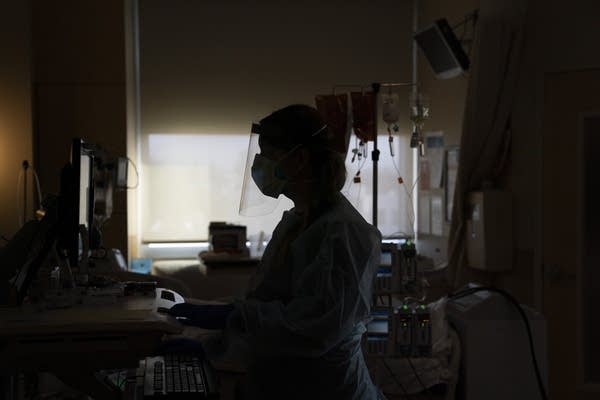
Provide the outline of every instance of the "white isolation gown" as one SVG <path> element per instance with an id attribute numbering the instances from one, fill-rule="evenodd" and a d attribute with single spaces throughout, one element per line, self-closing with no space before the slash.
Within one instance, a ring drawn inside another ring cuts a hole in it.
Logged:
<path id="1" fill-rule="evenodd" d="M 236 330 L 250 350 L 246 394 L 244 398 L 317 399 L 377 399 L 383 397 L 372 382 L 361 351 L 360 341 L 370 309 L 374 276 L 379 265 L 381 236 L 378 230 L 366 222 L 353 206 L 340 193 L 333 205 L 302 231 L 302 220 L 293 210 L 285 212 L 265 250 L 259 270 L 252 282 L 247 298 L 239 302 L 229 319 L 230 328 Z"/>

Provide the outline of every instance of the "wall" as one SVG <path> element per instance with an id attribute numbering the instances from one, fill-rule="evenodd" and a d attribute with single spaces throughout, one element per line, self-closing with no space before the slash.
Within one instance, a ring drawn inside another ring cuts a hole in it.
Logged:
<path id="1" fill-rule="evenodd" d="M 540 178 L 542 162 L 541 145 L 541 123 L 543 115 L 543 81 L 545 72 L 600 67 L 600 54 L 597 50 L 597 24 L 596 16 L 600 13 L 600 4 L 592 0 L 581 0 L 569 2 L 568 8 L 563 1 L 530 0 L 525 29 L 525 39 L 520 70 L 520 75 L 513 113 L 512 126 L 513 130 L 511 156 L 502 187 L 512 191 L 514 198 L 514 220 L 515 259 L 512 271 L 491 277 L 479 274 L 473 276 L 506 288 L 515 294 L 522 302 L 533 304 L 539 309 L 542 303 L 541 280 L 541 207 L 542 203 Z M 419 56 L 419 75 L 425 91 L 432 94 L 432 118 L 427 124 L 427 130 L 445 130 L 448 144 L 459 144 L 463 109 L 467 85 L 466 77 L 443 81 L 435 81 L 424 58 Z M 463 15 L 478 7 L 479 1 L 463 0 L 450 2 L 438 0 L 422 0 L 420 4 L 420 27 L 439 17 L 446 17 L 451 25 L 459 21 Z"/>
<path id="2" fill-rule="evenodd" d="M 97 0 L 89 1 L 63 0 L 51 2 L 34 0 L 32 10 L 32 35 L 34 64 L 35 153 L 43 192 L 58 193 L 60 168 L 69 160 L 71 138 L 80 137 L 100 145 L 116 155 L 126 155 L 126 119 L 125 70 L 124 7 L 122 0 Z M 115 196 L 115 203 L 112 217 L 105 226 L 104 235 L 105 246 L 119 248 L 125 253 L 127 248 L 126 193 L 118 192 Z"/>
<path id="3" fill-rule="evenodd" d="M 27 160 L 32 161 L 31 93 L 31 68 L 30 49 L 31 45 L 30 30 L 30 4 L 28 0 L 4 2 L 0 16 L 0 49 L 2 49 L 2 58 L 0 64 L 0 234 L 10 238 L 18 229 L 16 191 L 17 181 L 22 161 Z M 31 205 L 31 190 L 28 197 Z"/>
<path id="4" fill-rule="evenodd" d="M 577 275 L 576 229 L 578 211 L 573 205 L 577 197 L 573 190 L 579 177 L 574 175 L 576 154 L 574 147 L 577 142 L 577 125 L 567 121 L 574 121 L 579 107 L 590 107 L 591 84 L 580 90 L 586 83 L 573 78 L 584 74 L 555 74 L 548 73 L 600 68 L 600 53 L 597 49 L 597 17 L 600 13 L 600 3 L 591 0 L 557 1 L 530 0 L 526 21 L 519 80 L 512 110 L 512 142 L 510 159 L 501 186 L 513 194 L 513 216 L 515 257 L 512 270 L 501 274 L 487 275 L 471 273 L 470 279 L 490 283 L 503 288 L 515 295 L 520 302 L 532 305 L 546 316 L 549 398 L 572 399 L 597 398 L 597 391 L 584 393 L 578 374 L 581 367 L 580 361 L 592 353 L 577 343 L 588 334 L 581 312 L 593 306 L 589 301 L 581 307 L 575 282 L 589 278 Z M 434 82 L 431 86 L 444 104 L 451 106 L 459 95 L 464 99 L 464 92 L 443 93 L 443 82 Z M 447 2 L 427 0 L 421 3 L 424 9 L 436 10 Z M 549 75 L 566 77 L 561 85 L 558 79 L 545 91 L 545 80 Z M 557 196 L 549 200 L 544 197 L 550 179 Z M 460 121 L 457 116 L 444 122 L 450 128 Z M 560 267 L 564 275 L 552 277 L 552 267 Z M 542 120 L 556 128 L 546 132 L 542 128 Z M 549 275 L 545 277 L 543 262 L 547 263 Z M 556 164 L 557 160 L 566 163 L 564 168 Z M 558 143 L 548 142 L 557 137 Z M 569 99 L 580 94 L 580 98 Z"/>
<path id="5" fill-rule="evenodd" d="M 515 213 L 516 243 L 518 251 L 523 255 L 526 250 L 530 262 L 517 265 L 513 273 L 503 278 L 506 287 L 513 287 L 526 298 L 530 298 L 537 307 L 541 308 L 542 298 L 542 265 L 541 256 L 542 246 L 541 231 L 543 224 L 541 213 L 543 203 L 541 181 L 542 155 L 541 151 L 542 137 L 541 127 L 543 115 L 544 75 L 548 72 L 585 69 L 600 66 L 600 54 L 597 50 L 597 30 L 597 16 L 600 12 L 600 3 L 592 0 L 578 0 L 570 2 L 566 8 L 564 2 L 554 1 L 530 0 L 530 8 L 526 25 L 526 33 L 520 80 L 513 115 L 513 137 L 512 160 L 506 183 L 515 195 L 516 205 Z M 523 278 L 534 279 L 527 285 L 522 284 Z M 547 226 L 552 226 L 552 221 L 546 221 Z"/>

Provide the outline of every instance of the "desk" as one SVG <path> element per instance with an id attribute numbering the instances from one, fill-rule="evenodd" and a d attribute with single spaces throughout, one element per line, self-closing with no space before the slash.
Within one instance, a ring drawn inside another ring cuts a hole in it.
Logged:
<path id="1" fill-rule="evenodd" d="M 105 369 L 136 367 L 139 360 L 155 352 L 164 334 L 174 334 L 182 332 L 182 327 L 169 317 L 155 312 L 155 297 L 135 296 L 119 297 L 115 304 L 86 306 L 81 305 L 66 309 L 48 310 L 41 310 L 34 305 L 27 305 L 17 308 L 4 308 L 0 309 L 0 374 L 10 375 L 20 372 L 49 372 L 54 374 L 72 387 L 92 395 L 95 399 L 116 398 L 120 395 L 96 379 L 94 375 L 98 370 Z"/>

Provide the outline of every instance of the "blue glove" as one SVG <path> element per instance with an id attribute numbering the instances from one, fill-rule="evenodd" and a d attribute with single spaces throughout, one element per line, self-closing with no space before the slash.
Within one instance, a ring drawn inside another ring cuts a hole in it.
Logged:
<path id="1" fill-rule="evenodd" d="M 196 305 L 188 303 L 180 303 L 175 305 L 168 310 L 169 315 L 180 318 L 183 323 L 207 329 L 221 329 L 225 328 L 228 316 L 235 308 L 233 304 L 215 305 Z"/>

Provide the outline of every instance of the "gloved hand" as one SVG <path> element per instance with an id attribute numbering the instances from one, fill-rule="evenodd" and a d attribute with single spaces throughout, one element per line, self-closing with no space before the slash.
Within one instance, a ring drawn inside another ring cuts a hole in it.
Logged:
<path id="1" fill-rule="evenodd" d="M 181 320 L 184 323 L 207 329 L 223 329 L 226 325 L 227 318 L 234 309 L 234 304 L 197 305 L 186 303 L 180 303 L 175 305 L 168 310 L 168 314 L 175 317 L 185 318 Z"/>

